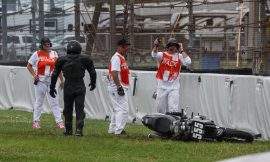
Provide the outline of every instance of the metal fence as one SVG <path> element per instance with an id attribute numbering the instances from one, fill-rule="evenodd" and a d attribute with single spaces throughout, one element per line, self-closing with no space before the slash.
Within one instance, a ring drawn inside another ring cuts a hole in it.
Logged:
<path id="1" fill-rule="evenodd" d="M 157 63 L 151 58 L 151 52 L 155 38 L 161 38 L 163 46 L 159 50 L 164 51 L 167 40 L 171 37 L 175 37 L 179 42 L 183 43 L 185 49 L 192 60 L 192 64 L 188 68 L 193 71 L 200 70 L 235 69 L 245 68 L 252 69 L 253 74 L 269 75 L 270 32 L 270 19 L 267 14 L 269 9 L 266 7 L 265 20 L 251 23 L 251 8 L 247 1 L 243 3 L 247 7 L 240 12 L 240 4 L 237 2 L 229 2 L 222 4 L 215 4 L 207 3 L 201 4 L 193 2 L 194 15 L 192 17 L 194 21 L 193 28 L 190 23 L 190 14 L 187 5 L 183 5 L 185 1 L 173 1 L 154 3 L 135 3 L 132 13 L 129 5 L 125 0 L 116 2 L 115 33 L 111 33 L 111 18 L 110 3 L 104 3 L 102 8 L 98 11 L 95 11 L 95 5 L 91 3 L 83 3 L 87 1 L 79 1 L 80 5 L 80 25 L 79 29 L 80 35 L 80 41 L 83 48 L 83 53 L 88 54 L 90 53 L 96 67 L 103 68 L 107 68 L 110 58 L 113 54 L 113 50 L 112 37 L 116 41 L 124 37 L 130 40 L 132 44 L 129 49 L 127 57 L 129 66 L 133 69 L 140 69 L 145 70 L 156 69 Z M 39 45 L 40 29 L 44 30 L 44 35 L 51 39 L 53 46 L 52 48 L 62 55 L 66 53 L 66 46 L 69 41 L 75 38 L 75 11 L 76 13 L 75 5 L 73 0 L 66 1 L 60 0 L 44 0 L 43 12 L 44 24 L 42 28 L 38 25 L 42 11 L 40 11 L 40 6 L 32 2 L 35 0 L 24 0 L 19 1 L 8 1 L 8 10 L 7 14 L 1 13 L 1 24 L 6 15 L 7 23 L 7 28 L 1 28 L 0 39 L 0 63 L 15 62 L 22 61 L 26 62 Z M 91 25 L 95 12 L 100 12 L 98 24 L 96 28 Z M 7 34 L 6 46 L 2 45 L 4 32 Z M 91 44 L 89 38 L 93 37 L 94 43 Z M 33 26 L 33 22 L 37 22 L 36 26 Z M 91 52 L 87 51 L 91 45 Z M 239 19 L 243 20 L 239 25 Z M 12 6 L 12 2 L 16 7 Z"/>

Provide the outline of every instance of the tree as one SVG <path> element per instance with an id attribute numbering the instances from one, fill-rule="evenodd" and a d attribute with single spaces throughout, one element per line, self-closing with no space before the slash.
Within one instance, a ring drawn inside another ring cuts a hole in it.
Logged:
<path id="1" fill-rule="evenodd" d="M 102 9 L 102 5 L 103 3 L 101 2 L 99 2 L 95 4 L 95 8 L 91 24 L 90 24 L 86 27 L 88 28 L 87 31 L 88 31 L 87 34 L 87 41 L 88 41 L 87 43 L 86 50 L 85 54 L 90 55 L 92 54 L 93 46 L 95 42 L 96 38 L 96 34 L 99 21 L 101 9 Z"/>

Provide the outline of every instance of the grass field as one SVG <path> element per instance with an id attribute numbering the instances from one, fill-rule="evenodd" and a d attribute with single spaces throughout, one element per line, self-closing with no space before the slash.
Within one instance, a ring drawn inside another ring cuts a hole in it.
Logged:
<path id="1" fill-rule="evenodd" d="M 171 161 L 196 162 L 202 162 L 215 161 L 242 155 L 261 152 L 270 151 L 270 142 L 256 141 L 250 144 L 218 142 L 186 142 L 155 139 L 148 139 L 147 136 L 150 131 L 141 125 L 128 124 L 125 129 L 128 133 L 128 136 L 122 137 L 107 134 L 108 121 L 96 120 L 86 120 L 84 132 L 84 137 L 79 137 L 73 136 L 67 137 L 62 134 L 62 130 L 56 129 L 53 117 L 49 114 L 43 114 L 41 121 L 41 129 L 35 130 L 31 128 L 32 120 L 32 113 L 28 112 L 12 110 L 0 110 L 0 161 L 46 161 L 51 162 L 55 161 L 68 162 L 86 161 L 90 162 L 95 161 L 128 161 L 147 162 L 162 161 L 167 162 Z"/>

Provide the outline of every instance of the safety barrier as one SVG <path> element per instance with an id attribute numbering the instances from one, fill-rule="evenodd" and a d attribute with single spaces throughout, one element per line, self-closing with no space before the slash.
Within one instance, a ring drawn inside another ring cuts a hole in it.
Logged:
<path id="1" fill-rule="evenodd" d="M 251 132 L 255 134 L 261 133 L 264 140 L 270 139 L 270 77 L 243 75 L 235 75 L 191 73 L 181 73 L 181 77 L 180 82 L 181 86 L 180 91 L 180 108 L 188 108 L 187 113 L 193 112 L 202 114 L 214 120 L 217 125 L 234 128 Z M 25 67 L 7 66 L 0 66 L 0 90 L 1 94 L 0 99 L 0 109 L 7 109 L 12 107 L 20 110 L 33 111 L 34 101 L 35 98 L 33 80 L 29 73 Z M 129 93 L 129 104 L 130 108 L 129 117 L 129 121 L 135 121 L 139 115 L 155 112 L 155 100 L 151 97 L 156 88 L 157 81 L 155 77 L 155 72 L 147 71 L 132 71 L 132 78 Z M 93 92 L 87 91 L 85 103 L 85 111 L 88 118 L 101 119 L 108 117 L 111 111 L 111 105 L 107 90 L 107 74 L 108 70 L 97 69 L 97 87 Z M 45 99 L 44 106 L 44 112 L 50 112 L 49 105 Z M 59 91 L 59 104 L 63 107 L 62 91 Z M 85 80 L 86 86 L 90 82 L 90 77 L 86 75 Z"/>

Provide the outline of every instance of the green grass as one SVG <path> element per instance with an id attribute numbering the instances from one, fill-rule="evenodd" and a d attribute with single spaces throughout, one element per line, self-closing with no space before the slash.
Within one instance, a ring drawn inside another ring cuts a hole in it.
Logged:
<path id="1" fill-rule="evenodd" d="M 128 124 L 125 129 L 129 135 L 125 137 L 117 137 L 107 133 L 108 121 L 94 120 L 86 120 L 84 132 L 84 137 L 71 136 L 67 137 L 63 135 L 61 130 L 56 129 L 53 117 L 49 114 L 43 114 L 41 120 L 41 129 L 35 130 L 31 128 L 32 122 L 32 113 L 22 111 L 10 110 L 0 110 L 0 161 L 46 161 L 50 162 L 55 161 L 71 162 L 80 161 L 125 161 L 129 162 L 134 161 L 140 162 L 169 161 L 203 162 L 219 160 L 247 154 L 270 151 L 270 142 L 256 141 L 250 144 L 221 142 L 187 142 L 153 139 L 148 139 L 147 136 L 150 131 L 141 125 Z"/>

